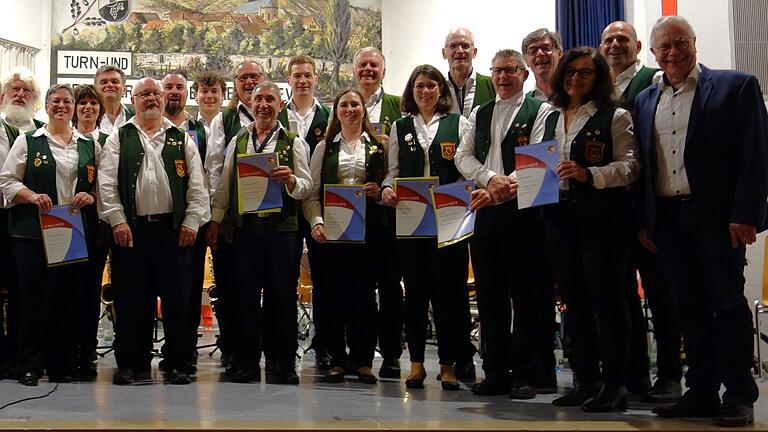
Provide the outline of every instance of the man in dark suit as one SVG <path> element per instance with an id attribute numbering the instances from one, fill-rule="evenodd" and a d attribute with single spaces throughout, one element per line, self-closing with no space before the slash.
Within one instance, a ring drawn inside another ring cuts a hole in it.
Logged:
<path id="1" fill-rule="evenodd" d="M 756 233 L 765 229 L 768 188 L 768 117 L 756 77 L 735 71 L 711 70 L 696 63 L 695 33 L 684 17 L 672 16 L 659 19 L 651 32 L 651 48 L 663 73 L 662 81 L 639 94 L 635 106 L 637 138 L 644 168 L 644 177 L 639 183 L 639 239 L 646 248 L 657 250 L 677 301 L 687 356 L 686 393 L 672 406 L 654 408 L 653 412 L 662 417 L 715 417 L 715 424 L 726 426 L 753 424 L 753 403 L 758 399 L 758 389 L 750 372 L 753 356 L 753 343 L 750 312 L 744 293 L 745 246 L 755 241 Z M 722 383 L 726 390 L 720 404 L 719 391 Z"/>

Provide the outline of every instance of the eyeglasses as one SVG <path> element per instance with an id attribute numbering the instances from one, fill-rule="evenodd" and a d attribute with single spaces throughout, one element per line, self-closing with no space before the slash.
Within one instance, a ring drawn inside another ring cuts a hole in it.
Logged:
<path id="1" fill-rule="evenodd" d="M 465 51 L 467 51 L 471 49 L 473 45 L 471 43 L 467 42 L 451 42 L 453 43 L 446 44 L 445 47 L 451 50 L 457 50 L 460 48 Z"/>
<path id="2" fill-rule="evenodd" d="M 59 105 L 70 106 L 74 104 L 73 100 L 69 99 L 53 99 L 48 102 L 48 103 L 52 105 Z"/>
<path id="3" fill-rule="evenodd" d="M 569 78 L 575 75 L 579 75 L 579 78 L 586 79 L 592 76 L 596 72 L 594 69 L 584 68 L 578 69 L 567 67 L 564 71 L 565 78 Z"/>
<path id="4" fill-rule="evenodd" d="M 34 91 L 32 89 L 24 86 L 12 86 L 10 89 L 11 93 L 17 93 L 30 94 Z"/>
<path id="5" fill-rule="evenodd" d="M 525 71 L 527 68 L 520 66 L 508 66 L 506 67 L 491 67 L 490 70 L 493 75 L 500 75 L 505 72 L 507 75 L 513 75 L 519 72 Z"/>
<path id="6" fill-rule="evenodd" d="M 422 91 L 426 90 L 429 91 L 433 91 L 438 87 L 438 83 L 434 82 L 431 82 L 427 83 L 422 83 L 414 84 L 414 90 L 417 91 Z"/>
<path id="7" fill-rule="evenodd" d="M 673 46 L 679 51 L 686 50 L 690 48 L 691 42 L 694 39 L 690 37 L 680 37 L 669 43 L 661 43 L 654 48 L 661 53 L 665 54 L 670 52 Z"/>
<path id="8" fill-rule="evenodd" d="M 146 100 L 152 98 L 158 99 L 162 98 L 162 93 L 158 92 L 153 92 L 147 91 L 145 92 L 138 93 L 133 95 L 143 100 Z"/>
<path id="9" fill-rule="evenodd" d="M 530 46 L 525 49 L 525 55 L 533 56 L 537 54 L 540 49 L 543 54 L 550 54 L 555 50 L 555 45 L 551 43 L 546 43 L 541 45 L 535 46 Z"/>
<path id="10" fill-rule="evenodd" d="M 241 82 L 245 82 L 249 80 L 257 81 L 261 78 L 263 74 L 261 73 L 244 73 L 237 75 L 236 79 Z"/>

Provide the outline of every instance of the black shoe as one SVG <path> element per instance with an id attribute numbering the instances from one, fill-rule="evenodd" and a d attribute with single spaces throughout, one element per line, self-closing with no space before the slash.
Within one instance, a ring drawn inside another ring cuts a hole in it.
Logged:
<path id="1" fill-rule="evenodd" d="M 486 396 L 490 396 L 506 394 L 509 392 L 509 385 L 507 381 L 499 380 L 494 380 L 486 378 L 482 382 L 474 384 L 471 389 L 473 393 L 480 395 Z"/>
<path id="2" fill-rule="evenodd" d="M 233 358 L 233 354 L 231 352 L 227 351 L 226 352 L 222 350 L 221 359 L 220 357 L 221 366 L 226 369 L 229 369 L 232 363 Z"/>
<path id="3" fill-rule="evenodd" d="M 596 395 L 600 390 L 600 386 L 596 385 L 587 385 L 581 384 L 571 389 L 569 392 L 562 396 L 553 400 L 552 404 L 556 406 L 581 406 L 589 399 Z"/>
<path id="4" fill-rule="evenodd" d="M 528 384 L 518 383 L 514 383 L 509 390 L 509 397 L 512 399 L 517 399 L 526 400 L 533 399 L 537 396 L 537 391 L 536 387 Z"/>
<path id="5" fill-rule="evenodd" d="M 474 363 L 472 359 L 461 362 L 457 362 L 454 368 L 454 372 L 458 380 L 465 382 L 470 382 L 474 383 L 476 379 L 476 371 Z"/>
<path id="6" fill-rule="evenodd" d="M 582 406 L 583 412 L 611 412 L 619 410 L 626 410 L 628 407 L 628 392 L 625 386 L 610 384 L 603 384 L 599 392 L 593 397 L 587 400 Z"/>
<path id="7" fill-rule="evenodd" d="M 651 389 L 651 381 L 649 375 L 641 378 L 628 378 L 626 384 L 626 388 L 628 392 L 634 395 L 644 395 L 648 393 Z"/>
<path id="8" fill-rule="evenodd" d="M 147 381 L 151 381 L 152 379 L 152 373 L 151 369 L 144 369 L 140 370 L 136 370 L 134 373 L 134 378 L 135 382 Z"/>
<path id="9" fill-rule="evenodd" d="M 448 391 L 456 391 L 460 390 L 460 385 L 458 381 L 441 381 L 441 386 L 443 390 Z"/>
<path id="10" fill-rule="evenodd" d="M 186 385 L 191 383 L 192 381 L 189 375 L 185 371 L 178 369 L 172 369 L 171 371 L 167 372 L 165 377 L 166 383 L 174 385 Z"/>
<path id="11" fill-rule="evenodd" d="M 85 362 L 78 365 L 75 371 L 75 376 L 76 380 L 81 381 L 91 381 L 95 380 L 98 374 L 96 364 L 91 362 Z"/>
<path id="12" fill-rule="evenodd" d="M 426 377 L 425 376 L 423 377 L 406 379 L 405 384 L 407 389 L 423 389 L 424 387 L 424 382 Z"/>
<path id="13" fill-rule="evenodd" d="M 537 394 L 556 394 L 558 390 L 557 378 L 555 370 L 546 370 L 548 371 L 543 371 L 538 374 L 536 381 L 534 385 L 536 389 Z"/>
<path id="14" fill-rule="evenodd" d="M 18 381 L 22 384 L 26 386 L 37 386 L 40 378 L 40 374 L 36 372 L 30 371 L 26 372 L 19 376 Z"/>
<path id="15" fill-rule="evenodd" d="M 671 405 L 654 407 L 651 411 L 658 416 L 664 418 L 709 418 L 714 417 L 720 407 L 719 401 L 715 400 L 707 400 L 701 397 L 689 390 L 675 403 Z"/>
<path id="16" fill-rule="evenodd" d="M 315 350 L 315 368 L 322 371 L 326 370 L 330 370 L 331 367 L 330 362 L 330 357 L 327 352 L 328 351 L 322 350 Z"/>
<path id="17" fill-rule="evenodd" d="M 276 360 L 270 359 L 265 359 L 265 374 L 273 374 L 277 373 L 277 371 L 278 365 Z"/>
<path id="18" fill-rule="evenodd" d="M 236 383 L 243 383 L 260 382 L 261 376 L 260 369 L 250 368 L 241 368 L 234 372 L 232 376 L 232 381 Z"/>
<path id="19" fill-rule="evenodd" d="M 399 361 L 399 359 L 384 359 L 379 370 L 379 376 L 383 378 L 400 378 L 401 372 Z"/>
<path id="20" fill-rule="evenodd" d="M 682 388 L 680 382 L 665 378 L 659 377 L 649 391 L 642 397 L 642 401 L 650 403 L 665 403 L 678 401 L 682 394 Z"/>
<path id="21" fill-rule="evenodd" d="M 169 373 L 174 369 L 173 367 L 168 360 L 168 359 L 164 358 L 159 361 L 158 366 L 159 370 L 164 373 Z"/>
<path id="22" fill-rule="evenodd" d="M 60 373 L 48 374 L 48 381 L 51 383 L 69 383 L 75 381 L 75 379 L 71 373 Z"/>
<path id="23" fill-rule="evenodd" d="M 118 385 L 132 385 L 135 381 L 135 375 L 132 369 L 118 369 L 118 370 L 113 377 L 113 384 Z"/>
<path id="24" fill-rule="evenodd" d="M 718 411 L 716 416 L 714 419 L 714 424 L 718 426 L 733 427 L 744 426 L 749 425 L 754 423 L 754 410 L 752 406 L 737 404 L 729 402 L 724 402 Z"/>
<path id="25" fill-rule="evenodd" d="M 283 384 L 294 385 L 298 385 L 300 381 L 299 377 L 295 369 L 295 362 L 285 362 L 283 363 L 278 363 L 278 368 L 277 372 L 280 378 L 280 382 Z"/>
<path id="26" fill-rule="evenodd" d="M 327 383 L 331 383 L 333 384 L 340 383 L 344 382 L 345 376 L 345 372 L 331 372 L 323 378 L 323 381 Z"/>
<path id="27" fill-rule="evenodd" d="M 368 373 L 358 372 L 357 374 L 359 382 L 365 384 L 375 384 L 379 381 L 378 380 L 372 373 Z"/>

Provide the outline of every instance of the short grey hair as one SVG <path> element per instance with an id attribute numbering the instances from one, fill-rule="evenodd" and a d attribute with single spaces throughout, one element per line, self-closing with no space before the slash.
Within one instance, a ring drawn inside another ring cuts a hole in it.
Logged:
<path id="1" fill-rule="evenodd" d="M 525 53 L 528 47 L 534 42 L 545 37 L 549 37 L 552 42 L 557 49 L 563 50 L 561 38 L 558 32 L 550 30 L 546 28 L 540 28 L 530 33 L 523 39 L 521 48 L 523 53 Z"/>
<path id="2" fill-rule="evenodd" d="M 527 64 L 524 57 L 521 53 L 511 49 L 504 49 L 495 53 L 494 57 L 492 59 L 492 63 L 496 61 L 497 59 L 502 58 L 512 58 L 518 61 L 522 67 L 527 68 Z"/>
<path id="3" fill-rule="evenodd" d="M 654 25 L 651 31 L 649 39 L 651 47 L 655 46 L 657 32 L 666 27 L 675 24 L 684 27 L 688 32 L 690 37 L 696 38 L 696 35 L 692 27 L 688 21 L 682 16 L 675 15 L 673 16 L 664 16 L 658 19 Z"/>
<path id="4" fill-rule="evenodd" d="M 278 98 L 281 98 L 281 91 L 278 85 L 270 81 L 266 80 L 257 84 L 253 89 L 251 96 L 251 99 L 260 89 L 268 89 L 274 91 L 278 96 Z"/>
<path id="5" fill-rule="evenodd" d="M 370 53 L 378 54 L 382 59 L 382 67 L 386 69 L 386 61 L 385 57 L 381 51 L 377 48 L 372 46 L 367 46 L 369 47 L 364 47 L 358 50 L 353 57 L 353 66 L 354 68 L 357 64 L 358 57 L 363 54 Z"/>
<path id="6" fill-rule="evenodd" d="M 67 84 L 58 84 L 49 88 L 46 93 L 45 98 L 45 104 L 47 105 L 52 95 L 56 92 L 60 90 L 64 90 L 68 92 L 74 102 L 75 97 L 74 92 L 71 86 Z"/>
<path id="7" fill-rule="evenodd" d="M 119 67 L 114 65 L 105 65 L 97 69 L 94 75 L 94 84 L 98 84 L 98 76 L 104 73 L 111 72 L 117 72 L 121 76 L 122 84 L 125 85 L 127 80 L 125 72 Z"/>
<path id="8" fill-rule="evenodd" d="M 243 60 L 234 65 L 233 69 L 232 70 L 232 74 L 233 78 L 237 78 L 237 70 L 243 65 L 251 63 L 256 65 L 261 69 L 261 73 L 265 75 L 265 71 L 263 66 L 260 62 L 253 60 Z"/>

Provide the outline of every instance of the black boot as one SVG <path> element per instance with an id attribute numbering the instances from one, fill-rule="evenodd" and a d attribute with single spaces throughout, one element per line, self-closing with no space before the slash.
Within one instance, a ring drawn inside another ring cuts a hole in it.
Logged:
<path id="1" fill-rule="evenodd" d="M 611 412 L 619 410 L 626 410 L 628 407 L 628 392 L 625 386 L 612 384 L 603 384 L 599 392 L 592 398 L 586 401 L 582 407 L 583 411 L 588 412 Z"/>
<path id="2" fill-rule="evenodd" d="M 553 400 L 552 404 L 556 406 L 582 406 L 586 401 L 594 396 L 600 391 L 600 384 L 587 384 L 579 383 L 566 394 Z"/>

